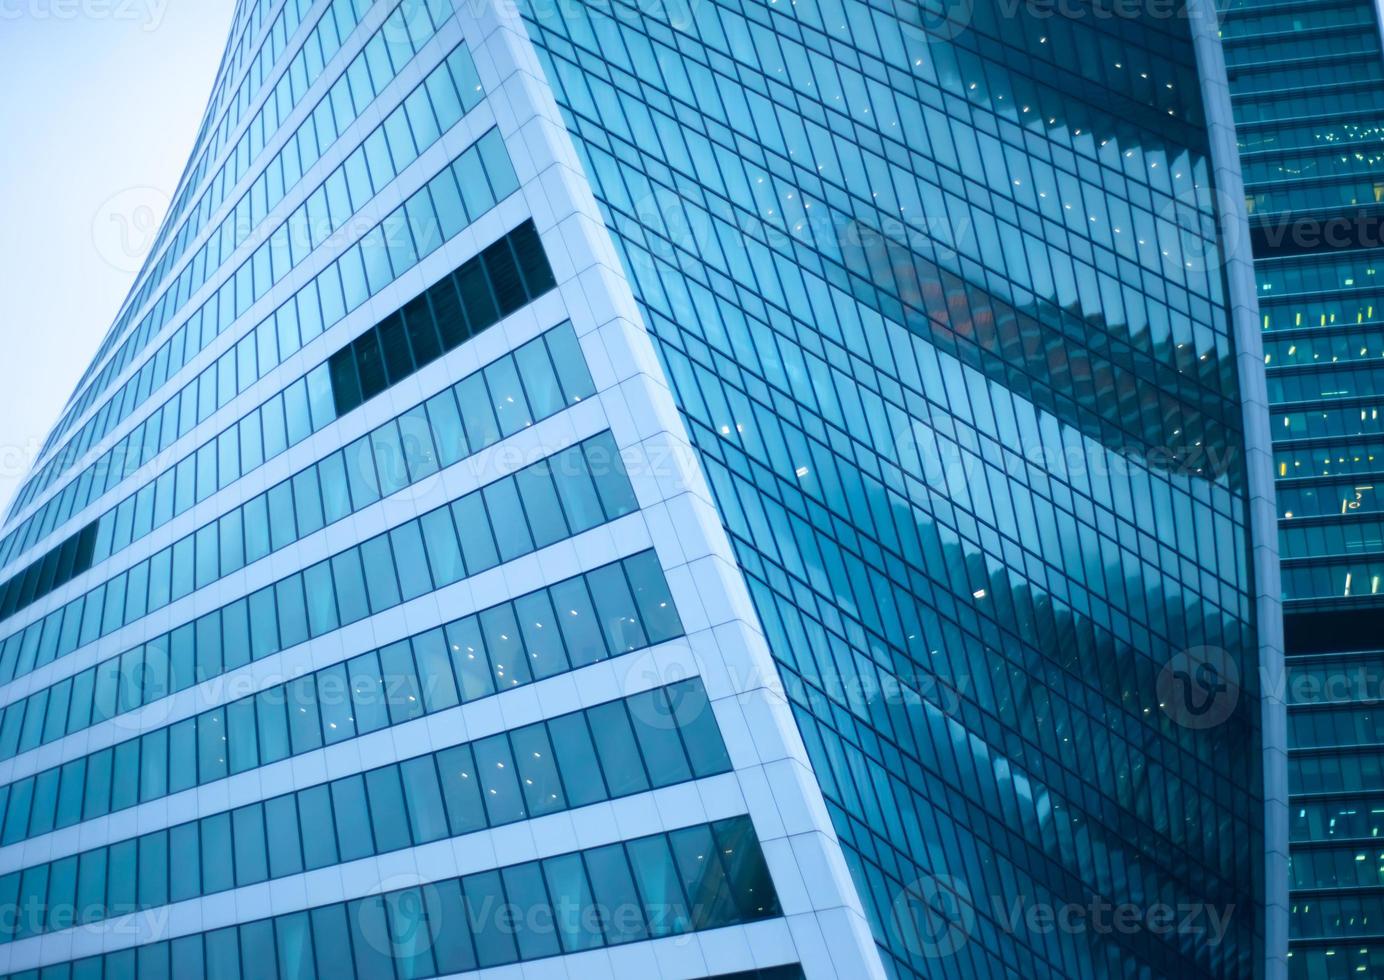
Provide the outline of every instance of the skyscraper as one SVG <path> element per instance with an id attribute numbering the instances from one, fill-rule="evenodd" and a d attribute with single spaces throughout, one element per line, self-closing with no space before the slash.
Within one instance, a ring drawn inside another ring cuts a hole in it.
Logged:
<path id="1" fill-rule="evenodd" d="M 0 537 L 0 903 L 7 977 L 425 977 L 524 963 L 525 977 L 1282 976 L 1286 935 L 1282 707 L 1260 676 L 1280 668 L 1277 567 L 1262 358 L 1248 259 L 1220 246 L 1245 224 L 1220 46 L 1208 11 L 846 4 L 813 0 L 626 5 L 260 0 L 243 4 L 183 183 L 145 269 L 19 495 Z"/>
<path id="2" fill-rule="evenodd" d="M 1221 20 L 1245 183 L 1272 417 L 1284 602 L 1290 761 L 1292 974 L 1303 977 L 1349 977 L 1384 974 L 1384 857 L 1376 843 L 1384 822 L 1376 757 L 1384 739 L 1377 706 L 1384 687 L 1384 549 L 1376 475 L 1384 468 L 1379 398 L 1384 391 L 1384 339 L 1378 270 L 1384 254 L 1384 58 L 1375 3 L 1227 5 Z"/>

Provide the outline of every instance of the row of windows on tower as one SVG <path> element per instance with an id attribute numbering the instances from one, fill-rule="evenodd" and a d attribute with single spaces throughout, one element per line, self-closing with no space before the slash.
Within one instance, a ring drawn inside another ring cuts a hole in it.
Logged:
<path id="1" fill-rule="evenodd" d="M 214 980 L 334 980 L 447 975 L 773 918 L 782 912 L 751 818 L 739 816 L 612 844 L 258 920 L 43 968 L 43 979 L 60 976 L 65 980 L 166 980 L 170 977 Z M 40 980 L 40 970 L 12 973 L 3 980 Z M 790 969 L 765 975 L 775 980 L 795 975 Z"/>
<path id="2" fill-rule="evenodd" d="M 173 634 L 208 635 L 200 651 L 199 674 L 211 675 L 287 647 L 413 599 L 631 513 L 639 506 L 608 432 L 601 434 L 445 504 L 173 630 Z M 73 721 L 90 715 L 96 676 L 111 671 L 121 658 L 113 658 L 6 706 L 0 716 L 0 757 L 7 757 L 71 731 Z M 172 560 L 135 567 L 146 572 L 114 579 L 91 594 L 94 601 L 74 603 L 70 610 L 84 629 L 88 619 L 99 620 L 103 636 L 140 604 L 160 606 L 173 602 L 168 569 L 184 594 L 190 590 L 200 553 L 189 548 L 180 562 L 174 545 Z M 245 522 L 236 513 L 233 525 L 237 550 L 253 543 L 262 551 L 270 547 L 273 518 L 262 513 Z M 33 662 L 12 638 L 0 653 L 0 670 L 17 672 Z M 295 500 L 320 525 L 322 504 L 316 486 Z M 213 553 L 226 542 L 213 524 L 208 543 Z M 216 639 L 226 630 L 222 620 L 241 628 L 224 645 Z M 54 696 L 64 705 L 57 718 L 47 715 Z M 249 634 L 244 633 L 247 602 L 251 621 Z M 215 562 L 209 562 L 207 577 L 215 573 Z M 328 491 L 339 494 L 343 487 L 329 485 Z M 282 514 L 291 526 L 293 512 Z"/>
<path id="3" fill-rule="evenodd" d="M 66 445 L 32 475 L 15 498 L 19 509 L 69 471 L 120 422 L 137 409 L 186 363 L 226 331 L 324 242 L 337 243 L 358 209 L 390 183 L 458 120 L 464 111 L 445 63 L 433 71 L 440 84 L 417 87 L 418 106 L 401 106 L 225 281 Z M 500 135 L 492 128 L 309 281 L 180 392 L 179 436 L 214 410 L 399 277 L 517 189 L 517 179 Z M 5 561 L 15 553 L 21 534 L 27 548 L 41 528 L 51 529 L 52 514 L 35 521 L 61 498 L 70 513 L 75 481 L 3 539 Z M 159 441 L 137 427 L 102 459 L 127 460 Z M 83 480 L 96 468 L 105 475 L 100 488 L 109 489 L 113 471 L 89 466 Z M 429 100 L 440 91 L 453 91 L 450 100 L 434 107 Z M 167 441 L 172 430 L 166 423 L 161 429 Z M 182 304 L 169 303 L 168 317 Z M 197 411 L 189 413 L 189 394 Z"/>
<path id="4" fill-rule="evenodd" d="M 398 850 L 724 773 L 732 768 L 700 679 L 688 680 L 284 794 L 0 876 L 0 944 Z M 381 700 L 363 710 L 385 710 Z M 289 702 L 288 716 L 299 710 Z"/>
<path id="5" fill-rule="evenodd" d="M 330 357 L 328 362 L 337 415 L 341 416 L 555 287 L 555 280 L 532 220 L 525 222 L 414 299 Z"/>
<path id="6" fill-rule="evenodd" d="M 337 417 L 494 324 L 555 286 L 551 269 L 532 221 L 527 221 L 393 314 L 328 359 Z M 124 514 L 117 508 L 55 548 L 0 587 L 0 621 L 66 584 L 115 551 L 109 536 Z M 216 456 L 226 455 L 219 443 L 202 464 L 203 474 L 194 473 L 199 459 L 192 454 L 185 458 L 189 487 L 182 508 L 170 499 L 165 509 L 166 519 L 192 506 L 194 482 L 198 501 L 242 474 L 242 464 L 218 478 Z M 134 515 L 129 514 L 121 546 L 131 541 Z M 589 386 L 576 382 L 573 401 L 588 394 Z M 164 490 L 172 497 L 176 492 L 177 469 Z M 147 532 L 157 525 L 152 516 L 142 524 Z M 132 493 L 123 506 L 133 508 L 137 496 Z M 456 284 L 463 284 L 462 303 L 457 300 Z M 563 373 L 571 375 L 577 368 L 563 364 Z M 263 435 L 256 457 L 263 459 Z M 159 502 L 153 498 L 145 503 L 152 510 Z M 285 440 L 275 439 L 268 444 L 281 447 Z M 401 459 L 388 462 L 397 471 Z M 309 423 L 309 432 L 322 425 Z"/>
<path id="7" fill-rule="evenodd" d="M 674 639 L 684 631 L 655 554 L 648 550 L 293 679 L 21 779 L 0 787 L 0 845 L 9 845 L 270 764 Z M 182 629 L 133 651 L 99 676 L 95 709 L 67 707 L 91 702 L 89 690 L 54 691 L 46 717 L 77 730 L 188 688 L 246 662 L 246 646 L 257 660 L 279 640 L 277 632 L 247 621 L 244 601 L 231 612 L 239 619 L 212 620 L 205 629 Z"/>

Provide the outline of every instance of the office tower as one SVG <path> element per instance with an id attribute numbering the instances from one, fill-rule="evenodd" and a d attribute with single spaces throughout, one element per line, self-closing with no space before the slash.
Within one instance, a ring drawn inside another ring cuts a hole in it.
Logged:
<path id="1" fill-rule="evenodd" d="M 1224 8 L 1221 29 L 1236 121 L 1251 232 L 1272 419 L 1285 622 L 1286 690 L 1289 703 L 1292 976 L 1351 977 L 1384 973 L 1382 857 L 1375 843 L 1384 815 L 1375 756 L 1384 738 L 1373 717 L 1384 679 L 1380 636 L 1384 623 L 1383 550 L 1375 476 L 1382 466 L 1379 406 L 1384 376 L 1377 267 L 1384 254 L 1380 233 L 1384 184 L 1384 64 L 1377 7 L 1369 2 L 1333 5 L 1249 3 Z"/>
<path id="2" fill-rule="evenodd" d="M 500 976 L 640 977 L 1282 976 L 1286 932 L 1282 720 L 1259 674 L 1279 660 L 1277 577 L 1262 363 L 1248 260 L 1219 246 L 1244 221 L 1224 70 L 1208 13 L 1114 19 L 1086 9 L 920 8 L 805 1 L 676 5 L 264 3 L 243 5 L 184 184 L 145 271 L 19 496 L 3 532 L 0 902 L 20 909 L 0 946 L 7 977 L 422 977 L 509 966 Z"/>

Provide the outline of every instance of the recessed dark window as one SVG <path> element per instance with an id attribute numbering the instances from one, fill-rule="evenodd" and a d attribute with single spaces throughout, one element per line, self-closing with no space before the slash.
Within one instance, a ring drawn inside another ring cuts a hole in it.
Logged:
<path id="1" fill-rule="evenodd" d="M 494 290 L 501 316 L 506 316 L 523 306 L 526 300 L 523 283 L 516 263 L 507 241 L 502 239 L 484 250 L 482 258 Z"/>
<path id="2" fill-rule="evenodd" d="M 395 384 L 412 374 L 415 368 L 410 350 L 402 316 L 397 311 L 381 322 L 378 327 L 381 349 L 389 384 Z"/>
<path id="3" fill-rule="evenodd" d="M 362 398 L 359 379 L 357 373 L 354 354 L 350 345 L 332 355 L 329 361 L 329 374 L 333 390 L 334 404 L 337 416 L 342 416 L 361 404 Z"/>
<path id="4" fill-rule="evenodd" d="M 341 416 L 477 334 L 553 286 L 554 278 L 532 222 L 526 222 L 417 296 L 329 358 L 328 367 L 336 416 Z"/>
<path id="5" fill-rule="evenodd" d="M 368 400 L 383 391 L 387 386 L 387 378 L 376 332 L 372 328 L 357 339 L 352 346 L 360 378 L 362 400 Z"/>
<path id="6" fill-rule="evenodd" d="M 428 295 L 436 321 L 442 344 L 445 350 L 450 350 L 461 344 L 471 335 L 459 300 L 454 276 L 449 275 L 429 289 Z"/>
<path id="7" fill-rule="evenodd" d="M 10 616 L 29 604 L 42 598 L 91 568 L 95 547 L 97 522 L 92 522 L 58 545 L 0 586 L 0 619 Z"/>
<path id="8" fill-rule="evenodd" d="M 533 298 L 546 292 L 555 287 L 555 279 L 549 262 L 533 222 L 529 220 L 517 227 L 509 237 L 529 294 Z"/>
<path id="9" fill-rule="evenodd" d="M 462 266 L 456 274 L 464 308 L 474 331 L 494 325 L 498 318 L 496 308 L 484 270 L 478 260 L 471 260 Z"/>
<path id="10" fill-rule="evenodd" d="M 403 313 L 407 328 L 409 341 L 415 362 L 420 368 L 438 358 L 442 352 L 433 316 L 430 310 L 426 294 L 417 297 L 405 306 Z"/>

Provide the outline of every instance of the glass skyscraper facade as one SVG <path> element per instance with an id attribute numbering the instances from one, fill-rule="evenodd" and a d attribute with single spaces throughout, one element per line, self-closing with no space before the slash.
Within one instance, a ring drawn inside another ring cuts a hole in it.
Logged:
<path id="1" fill-rule="evenodd" d="M 1384 64 L 1378 7 L 1372 3 L 1249 3 L 1225 6 L 1221 28 L 1241 155 L 1271 407 L 1284 608 L 1290 792 L 1292 976 L 1307 978 L 1384 976 L 1384 854 L 1377 841 L 1384 824 L 1384 784 L 1377 766 L 1384 736 L 1378 705 L 1384 683 L 1384 554 L 1377 476 L 1384 467 L 1379 414 L 1384 378 L 1380 263 L 1384 256 Z"/>
<path id="2" fill-rule="evenodd" d="M 7 979 L 495 977 L 1281 977 L 1286 969 L 1286 814 L 1282 700 L 1262 679 L 1281 674 L 1278 575 L 1264 369 L 1250 265 L 1227 245 L 1246 225 L 1215 14 L 1200 2 L 1153 10 L 822 0 L 661 3 L 243 0 L 184 179 L 148 261 L 0 530 L 0 970 Z"/>

